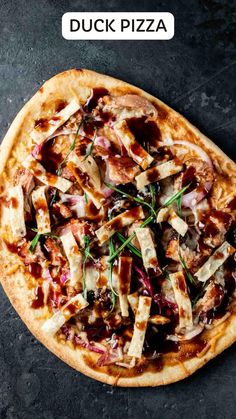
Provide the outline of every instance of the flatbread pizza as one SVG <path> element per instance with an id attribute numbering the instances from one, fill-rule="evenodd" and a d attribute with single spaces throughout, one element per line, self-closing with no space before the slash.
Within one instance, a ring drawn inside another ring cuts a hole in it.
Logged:
<path id="1" fill-rule="evenodd" d="M 236 246 L 235 219 L 236 199 L 235 195 L 236 166 L 220 149 L 179 114 L 157 99 L 138 88 L 116 79 L 87 70 L 72 69 L 57 75 L 45 83 L 17 115 L 3 140 L 0 151 L 0 239 L 1 283 L 12 304 L 29 329 L 47 348 L 73 368 L 101 382 L 121 386 L 155 386 L 172 383 L 187 377 L 234 342 L 236 338 L 235 250 Z"/>

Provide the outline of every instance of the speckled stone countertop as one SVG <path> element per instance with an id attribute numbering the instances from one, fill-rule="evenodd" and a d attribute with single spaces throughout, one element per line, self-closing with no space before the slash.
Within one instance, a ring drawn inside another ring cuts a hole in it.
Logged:
<path id="1" fill-rule="evenodd" d="M 37 90 L 44 80 L 59 72 L 72 67 L 82 67 L 92 69 L 120 78 L 138 86 L 158 97 L 184 115 L 220 146 L 232 158 L 236 158 L 235 136 L 236 132 L 236 90 L 235 86 L 236 50 L 236 9 L 235 2 L 223 0 L 180 0 L 158 1 L 87 0 L 83 1 L 47 0 L 0 0 L 0 139 L 4 136 L 11 121 L 22 106 Z M 235 418 L 236 350 L 235 344 L 198 372 L 186 380 L 170 386 L 161 388 L 129 389 L 113 388 L 94 381 L 74 371 L 46 350 L 28 331 L 15 312 L 1 288 L 0 309 L 0 419 L 48 419 L 143 418 L 173 419 L 222 418 Z M 176 23 L 175 36 L 171 41 L 65 41 L 61 35 L 61 16 L 68 11 L 168 11 L 174 14 Z"/>

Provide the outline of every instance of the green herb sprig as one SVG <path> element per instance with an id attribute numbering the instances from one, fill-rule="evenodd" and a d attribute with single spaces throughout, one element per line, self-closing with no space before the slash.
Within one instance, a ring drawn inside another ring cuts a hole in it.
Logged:
<path id="1" fill-rule="evenodd" d="M 160 209 L 164 207 L 168 206 L 175 202 L 186 190 L 190 185 L 191 184 L 189 184 L 176 193 L 170 198 L 156 211 L 153 212 L 155 213 L 151 215 L 146 219 L 144 220 L 140 226 L 141 229 L 153 221 L 157 214 Z M 109 262 L 115 259 L 120 252 L 132 241 L 135 236 L 135 232 L 130 235 L 114 253 L 110 256 L 108 260 Z"/>
<path id="2" fill-rule="evenodd" d="M 31 228 L 32 231 L 36 232 L 36 234 L 32 241 L 31 242 L 29 249 L 30 252 L 33 253 L 36 247 L 41 236 L 46 236 L 54 238 L 59 239 L 59 236 L 55 235 L 54 234 L 49 232 L 47 233 L 39 233 L 37 229 L 35 228 Z"/>
<path id="3" fill-rule="evenodd" d="M 56 173 L 59 177 L 61 175 L 63 166 L 64 166 L 71 152 L 75 149 L 77 137 L 78 137 L 80 130 L 86 119 L 82 118 L 79 124 L 72 143 L 65 157 L 59 165 L 57 170 Z M 57 193 L 57 189 L 55 189 L 50 202 L 50 207 L 52 206 L 56 199 Z"/>
<path id="4" fill-rule="evenodd" d="M 117 188 L 113 185 L 109 183 L 105 182 L 105 184 L 108 188 L 112 189 L 117 192 L 130 199 L 136 202 L 146 206 L 149 207 L 149 208 L 154 215 L 155 215 L 155 211 L 150 203 L 148 203 L 142 199 L 137 197 L 135 197 L 125 192 L 118 188 Z"/>
<path id="5" fill-rule="evenodd" d="M 185 261 L 180 254 L 179 252 L 179 257 L 181 265 L 184 270 L 187 277 L 189 281 L 192 285 L 196 285 L 195 281 L 192 275 L 188 269 L 188 268 Z"/>
<path id="6" fill-rule="evenodd" d="M 87 159 L 86 158 L 92 154 L 92 152 L 95 140 L 96 140 L 97 133 L 97 129 L 95 127 L 95 131 L 94 136 L 91 142 L 87 147 L 86 153 L 83 160 Z"/>
<path id="7" fill-rule="evenodd" d="M 141 252 L 136 248 L 138 247 L 136 247 L 130 243 L 128 243 L 127 246 L 128 249 L 135 255 L 140 258 L 142 258 Z M 123 243 L 127 240 L 126 239 L 121 233 L 117 233 L 117 236 L 119 240 Z"/>

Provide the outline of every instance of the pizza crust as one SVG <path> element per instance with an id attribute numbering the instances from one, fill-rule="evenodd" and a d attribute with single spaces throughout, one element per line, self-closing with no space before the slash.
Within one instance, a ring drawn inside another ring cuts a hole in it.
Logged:
<path id="1" fill-rule="evenodd" d="M 55 101 L 69 101 L 75 98 L 83 104 L 90 95 L 90 89 L 96 87 L 105 87 L 113 96 L 128 93 L 138 94 L 146 98 L 154 104 L 158 111 L 158 122 L 167 136 L 172 130 L 178 138 L 182 137 L 202 147 L 211 157 L 217 169 L 222 175 L 222 188 L 222 192 L 216 191 L 216 195 L 223 194 L 224 202 L 235 190 L 236 164 L 227 156 L 210 140 L 182 116 L 157 99 L 141 90 L 122 81 L 87 70 L 79 70 L 73 69 L 59 74 L 46 82 L 18 114 L 7 132 L 0 149 L 0 179 L 5 189 L 10 183 L 11 177 L 17 166 L 27 155 L 32 145 L 30 134 L 34 126 L 34 121 L 41 117 L 52 114 Z M 1 283 L 12 304 L 33 335 L 58 357 L 72 367 L 90 377 L 108 384 L 129 387 L 165 385 L 180 380 L 191 374 L 236 341 L 236 314 L 232 306 L 232 314 L 221 323 L 212 329 L 204 332 L 202 338 L 208 342 L 201 355 L 182 362 L 174 361 L 175 357 L 170 354 L 164 357 L 164 367 L 157 372 L 144 371 L 141 375 L 122 377 L 120 373 L 110 374 L 108 367 L 93 368 L 97 358 L 97 354 L 89 353 L 90 363 L 86 361 L 88 353 L 85 349 L 75 349 L 68 344 L 47 336 L 40 330 L 48 314 L 45 310 L 35 310 L 30 307 L 32 292 L 27 285 L 29 281 L 35 281 L 24 271 L 24 267 L 20 260 L 8 251 L 1 239 L 0 246 L 0 262 L 3 267 L 1 274 Z M 226 192 L 223 188 L 226 183 Z"/>

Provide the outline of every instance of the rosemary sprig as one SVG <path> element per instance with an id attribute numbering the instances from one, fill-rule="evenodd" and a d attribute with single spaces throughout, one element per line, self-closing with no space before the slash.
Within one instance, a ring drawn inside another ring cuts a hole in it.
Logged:
<path id="1" fill-rule="evenodd" d="M 181 265 L 184 270 L 189 281 L 192 285 L 196 285 L 195 282 L 195 281 L 192 275 L 189 271 L 185 261 L 180 254 L 179 252 L 179 257 Z"/>
<path id="2" fill-rule="evenodd" d="M 85 121 L 84 118 L 82 118 L 79 124 L 72 143 L 65 157 L 59 165 L 57 171 L 56 170 L 57 175 L 61 175 L 62 171 L 62 169 L 68 158 L 71 152 L 75 149 L 77 137 L 78 137 L 79 133 L 80 130 Z"/>
<path id="3" fill-rule="evenodd" d="M 86 153 L 83 160 L 84 160 L 89 156 L 92 154 L 92 150 L 94 145 L 95 139 L 96 141 L 97 130 L 95 127 L 95 131 L 94 136 L 91 142 L 87 147 Z"/>
<path id="4" fill-rule="evenodd" d="M 31 242 L 29 249 L 30 252 L 33 253 L 36 247 L 41 235 L 40 233 L 37 233 L 34 238 Z"/>
<path id="5" fill-rule="evenodd" d="M 49 232 L 47 233 L 39 233 L 37 229 L 35 228 L 31 228 L 32 231 L 36 232 L 36 234 L 35 236 L 31 242 L 29 249 L 30 252 L 33 253 L 41 236 L 48 236 L 54 238 L 59 239 L 59 236 L 55 235 L 54 234 Z"/>
<path id="6" fill-rule="evenodd" d="M 133 245 L 130 242 L 129 244 L 128 242 L 127 247 L 131 252 L 137 256 L 137 257 L 142 258 L 141 252 Z M 117 233 L 117 236 L 119 240 L 123 243 L 127 240 L 126 239 L 121 233 Z"/>
<path id="7" fill-rule="evenodd" d="M 65 157 L 59 165 L 57 170 L 56 173 L 59 177 L 61 175 L 63 166 L 64 166 L 71 152 L 75 149 L 77 137 L 78 137 L 79 133 L 80 130 L 85 121 L 84 118 L 82 118 L 79 124 L 72 143 Z M 49 206 L 51 207 L 55 201 L 56 199 L 57 193 L 57 189 L 55 189 L 50 202 Z"/>
<path id="8" fill-rule="evenodd" d="M 177 201 L 179 197 L 182 196 L 185 191 L 189 188 L 190 184 L 189 182 L 189 184 L 181 189 L 165 202 L 164 205 L 163 205 L 158 209 L 162 209 L 160 208 L 168 206 L 172 204 Z"/>
<path id="9" fill-rule="evenodd" d="M 180 218 L 181 217 L 182 219 L 182 195 L 180 196 L 176 199 L 177 211 L 177 212 Z"/>
<path id="10" fill-rule="evenodd" d="M 155 215 L 155 211 L 151 204 L 148 203 L 142 199 L 141 198 L 135 197 L 125 192 L 118 188 L 117 188 L 113 185 L 109 183 L 105 182 L 105 184 L 108 188 L 112 189 L 117 192 L 123 195 L 136 202 L 146 206 L 151 210 L 154 215 Z"/>
<path id="11" fill-rule="evenodd" d="M 140 226 L 140 228 L 144 227 L 153 221 L 157 214 L 160 209 L 166 206 L 168 206 L 175 202 L 177 198 L 183 194 L 189 186 L 191 184 L 189 184 L 176 193 L 169 199 L 156 211 L 154 211 L 154 215 L 150 215 L 147 219 L 144 220 Z M 128 237 L 118 249 L 116 249 L 115 253 L 114 253 L 110 256 L 108 260 L 109 262 L 115 259 L 116 256 L 132 241 L 135 236 L 135 232 Z"/>
<path id="12" fill-rule="evenodd" d="M 135 232 L 130 235 L 116 251 L 109 257 L 108 262 L 110 262 L 115 259 L 120 252 L 132 241 L 135 236 Z M 152 220 L 153 222 L 154 216 L 152 215 L 145 220 L 144 221 L 140 226 L 140 228 L 144 227 L 150 223 Z"/>

